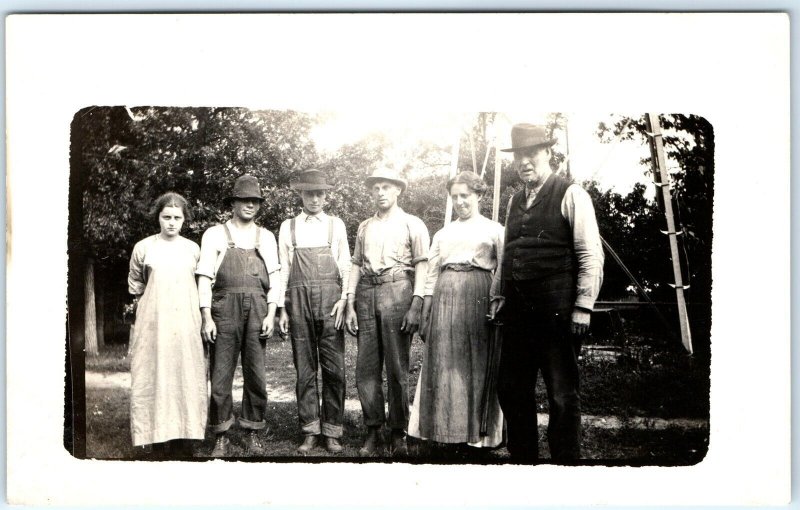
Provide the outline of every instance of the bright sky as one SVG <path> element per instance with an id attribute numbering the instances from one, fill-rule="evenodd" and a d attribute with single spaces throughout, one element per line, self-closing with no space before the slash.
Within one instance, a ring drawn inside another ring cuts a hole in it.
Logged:
<path id="1" fill-rule="evenodd" d="M 325 112 L 326 121 L 318 125 L 311 133 L 318 148 L 324 151 L 333 152 L 343 145 L 356 142 L 372 134 L 381 134 L 393 143 L 386 158 L 397 162 L 406 159 L 423 140 L 445 147 L 452 146 L 463 129 L 471 125 L 475 117 L 474 113 L 467 114 L 411 111 L 381 111 Z M 613 117 L 609 114 L 566 114 L 568 119 L 569 151 L 571 159 L 571 171 L 578 181 L 594 178 L 604 190 L 613 187 L 615 191 L 626 195 L 637 181 L 648 184 L 650 197 L 655 193 L 648 174 L 649 167 L 641 165 L 640 160 L 649 156 L 649 148 L 638 141 L 619 141 L 607 144 L 601 143 L 596 134 L 598 122 L 612 123 Z M 498 134 L 500 148 L 510 147 L 510 130 L 513 123 L 523 122 L 542 123 L 547 114 L 530 112 L 498 113 L 494 125 L 488 130 L 491 138 L 493 130 Z M 566 141 L 560 132 L 558 147 L 561 152 L 566 152 Z M 447 167 L 440 167 L 420 171 L 447 171 Z M 503 158 L 511 159 L 511 153 L 500 153 Z M 470 151 L 469 146 L 461 146 L 460 151 Z M 478 167 L 482 167 L 482 161 L 478 161 Z"/>

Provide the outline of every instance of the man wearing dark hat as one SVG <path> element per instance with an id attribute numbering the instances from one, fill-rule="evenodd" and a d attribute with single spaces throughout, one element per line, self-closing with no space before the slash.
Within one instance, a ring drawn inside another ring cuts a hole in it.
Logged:
<path id="1" fill-rule="evenodd" d="M 342 283 L 347 281 L 350 268 L 350 255 L 345 226 L 342 220 L 328 215 L 323 211 L 330 186 L 321 170 L 312 169 L 302 173 L 289 186 L 299 193 L 304 208 L 299 215 L 283 222 L 279 232 L 279 247 L 282 287 L 285 291 L 278 304 L 280 310 L 279 327 L 282 335 L 290 333 L 297 377 L 296 390 L 299 420 L 304 440 L 297 450 L 306 455 L 318 445 L 320 434 L 325 437 L 325 448 L 332 453 L 341 452 L 345 390 L 343 317 L 346 298 Z M 322 371 L 322 409 L 317 386 L 318 364 Z"/>
<path id="2" fill-rule="evenodd" d="M 272 335 L 277 304 L 280 294 L 279 266 L 276 241 L 273 234 L 255 223 L 254 219 L 260 209 L 263 199 L 257 179 L 250 175 L 243 175 L 236 180 L 233 191 L 223 202 L 232 209 L 232 218 L 226 222 L 209 228 L 202 237 L 200 260 L 197 268 L 199 295 L 202 318 L 202 337 L 210 346 L 211 360 L 211 399 L 209 421 L 216 435 L 212 456 L 227 456 L 229 441 L 225 434 L 234 422 L 232 395 L 232 384 L 238 358 L 240 354 L 244 381 L 243 396 L 239 426 L 248 431 L 245 446 L 249 453 L 260 453 L 261 447 L 257 434 L 266 427 L 266 415 L 267 397 L 264 350 L 266 339 Z"/>
<path id="3" fill-rule="evenodd" d="M 580 406 L 578 360 L 581 338 L 588 330 L 591 312 L 602 282 L 604 258 L 594 210 L 590 197 L 580 185 L 572 183 L 553 173 L 550 164 L 555 139 L 548 137 L 544 125 L 518 124 L 512 127 L 512 148 L 503 150 L 514 154 L 514 167 L 526 187 L 511 197 L 507 212 L 505 249 L 502 264 L 494 276 L 492 295 L 497 296 L 490 306 L 490 318 L 494 319 L 501 309 L 505 326 L 498 385 L 498 395 L 508 427 L 508 449 L 514 459 L 523 462 L 537 461 L 538 455 L 537 409 L 535 399 L 536 381 L 540 370 L 547 389 L 549 408 L 548 440 L 552 460 L 559 462 L 570 462 L 580 457 Z"/>
<path id="4" fill-rule="evenodd" d="M 400 457 L 407 452 L 405 434 L 409 417 L 408 394 L 408 375 L 411 338 L 419 326 L 430 241 L 428 230 L 420 219 L 403 211 L 397 204 L 398 196 L 406 189 L 407 183 L 394 171 L 380 168 L 365 180 L 377 209 L 376 214 L 359 225 L 348 284 L 346 325 L 349 331 L 358 336 L 358 353 L 356 371 L 356 382 L 365 424 L 368 430 L 364 444 L 359 453 L 363 456 L 371 456 L 376 452 L 380 437 L 380 430 L 386 422 L 382 384 L 382 371 L 385 364 L 389 410 L 388 425 L 391 430 L 390 452 Z"/>

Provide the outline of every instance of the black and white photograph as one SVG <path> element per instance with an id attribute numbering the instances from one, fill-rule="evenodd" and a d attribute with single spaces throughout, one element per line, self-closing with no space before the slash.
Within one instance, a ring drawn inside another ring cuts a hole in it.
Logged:
<path id="1" fill-rule="evenodd" d="M 431 13 L 14 15 L 7 18 L 7 484 L 10 503 L 62 505 L 478 506 L 782 504 L 790 499 L 789 170 L 789 16 L 775 13 L 617 13 Z M 45 34 L 61 43 L 42 47 Z"/>
<path id="2" fill-rule="evenodd" d="M 71 128 L 69 310 L 72 388 L 83 386 L 84 399 L 69 401 L 74 419 L 66 435 L 76 457 L 144 460 L 224 458 L 462 463 L 527 463 L 689 465 L 702 461 L 709 443 L 709 354 L 714 143 L 713 126 L 693 114 L 468 113 L 446 115 L 423 112 L 322 113 L 219 107 L 195 108 L 91 106 L 76 112 Z"/>

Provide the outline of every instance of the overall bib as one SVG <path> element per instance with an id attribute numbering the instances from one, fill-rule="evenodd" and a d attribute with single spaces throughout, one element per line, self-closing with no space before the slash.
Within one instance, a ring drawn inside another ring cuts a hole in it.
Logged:
<path id="1" fill-rule="evenodd" d="M 240 354 L 244 382 L 241 415 L 238 422 L 242 428 L 256 430 L 266 428 L 265 420 L 267 400 L 265 364 L 265 341 L 259 338 L 262 321 L 268 312 L 267 293 L 270 287 L 269 276 L 264 262 L 258 252 L 260 237 L 260 227 L 256 231 L 255 249 L 236 248 L 227 225 L 223 224 L 228 244 L 224 257 L 217 271 L 213 291 L 211 314 L 217 328 L 217 338 L 211 349 L 211 390 L 210 423 L 216 433 L 226 432 L 233 423 L 232 384 L 238 358 Z"/>
<path id="2" fill-rule="evenodd" d="M 294 217 L 290 223 L 292 244 L 294 252 L 287 288 L 287 309 L 291 322 L 291 336 L 294 363 L 297 374 L 296 393 L 300 426 L 304 435 L 317 435 L 321 433 L 328 437 L 338 438 L 342 436 L 345 392 L 344 352 L 344 332 L 335 330 L 335 317 L 330 314 L 336 302 L 340 300 L 342 289 L 338 269 L 332 253 L 333 217 L 329 222 L 327 245 L 318 247 L 297 247 Z M 322 367 L 322 404 L 320 413 L 320 398 L 317 382 L 318 364 Z"/>

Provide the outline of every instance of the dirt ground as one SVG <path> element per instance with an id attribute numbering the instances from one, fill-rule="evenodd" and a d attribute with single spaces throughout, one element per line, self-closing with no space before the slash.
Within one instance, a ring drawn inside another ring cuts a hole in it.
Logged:
<path id="1" fill-rule="evenodd" d="M 689 365 L 668 366 L 669 372 L 686 371 L 671 377 L 681 382 L 676 388 L 663 387 L 669 376 L 650 363 L 648 370 L 595 360 L 584 366 L 584 428 L 582 450 L 584 464 L 627 465 L 690 465 L 702 461 L 708 448 L 709 433 L 706 407 L 694 404 L 695 399 L 673 395 L 698 378 Z M 300 438 L 294 391 L 295 374 L 291 361 L 291 344 L 284 341 L 272 341 L 267 344 L 267 366 L 269 399 L 268 431 L 262 434 L 264 450 L 255 454 L 245 452 L 242 432 L 234 428 L 231 432 L 231 459 L 296 462 L 315 461 L 440 463 L 473 463 L 490 464 L 511 462 L 504 446 L 490 451 L 415 443 L 409 439 L 410 456 L 400 459 L 390 457 L 385 449 L 369 459 L 357 457 L 364 431 L 354 378 L 356 346 L 354 338 L 348 338 L 346 349 L 346 405 L 342 454 L 332 455 L 320 447 L 307 457 L 300 456 L 296 451 Z M 87 457 L 101 459 L 151 459 L 143 451 L 135 451 L 131 445 L 129 429 L 129 373 L 125 347 L 120 346 L 105 349 L 98 358 L 87 360 L 86 393 L 86 437 Z M 543 387 L 539 387 L 540 435 L 540 458 L 546 463 L 549 457 L 546 438 L 546 401 Z M 415 340 L 412 349 L 410 391 L 412 396 L 422 358 L 422 344 Z M 194 444 L 192 461 L 206 460 L 213 445 L 213 435 L 209 432 L 205 441 Z M 241 396 L 241 372 L 238 368 L 234 388 L 234 398 L 238 407 Z"/>

